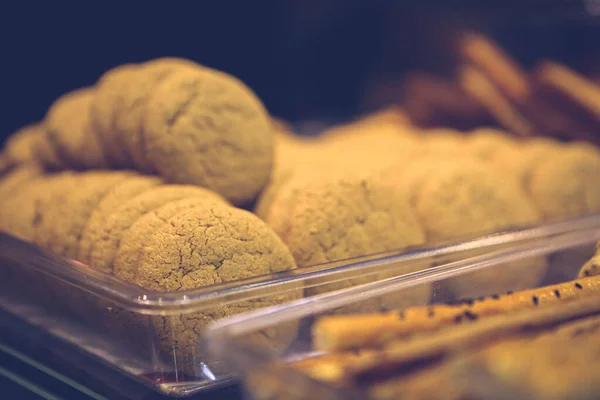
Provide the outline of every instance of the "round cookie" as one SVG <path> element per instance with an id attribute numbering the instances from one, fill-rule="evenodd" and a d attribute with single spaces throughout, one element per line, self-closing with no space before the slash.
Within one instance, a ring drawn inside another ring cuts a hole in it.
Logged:
<path id="1" fill-rule="evenodd" d="M 440 128 L 423 130 L 424 149 L 427 153 L 436 155 L 451 156 L 464 153 L 464 148 L 466 140 L 465 135 L 458 131 L 450 129 Z"/>
<path id="2" fill-rule="evenodd" d="M 66 172 L 58 174 L 45 176 L 42 175 L 32 176 L 16 185 L 10 190 L 11 194 L 6 196 L 2 192 L 2 200 L 0 203 L 0 225 L 1 229 L 23 240 L 35 242 L 36 228 L 40 218 L 40 206 L 54 196 L 56 192 L 69 187 L 74 175 L 70 172 Z"/>
<path id="3" fill-rule="evenodd" d="M 197 208 L 207 208 L 213 206 L 223 206 L 223 201 L 219 199 L 200 197 L 193 197 L 170 202 L 162 206 L 147 213 L 134 222 L 129 229 L 123 232 L 114 262 L 114 274 L 121 278 L 129 281 L 133 280 L 139 267 L 140 245 L 142 248 L 152 235 L 159 230 L 164 223 L 176 215 L 185 211 Z"/>
<path id="4" fill-rule="evenodd" d="M 111 214 L 107 216 L 103 224 L 96 228 L 100 232 L 99 239 L 93 244 L 89 265 L 112 274 L 114 266 L 114 261 L 123 233 L 139 218 L 147 213 L 172 201 L 190 197 L 208 198 L 222 201 L 227 204 L 219 195 L 206 189 L 189 185 L 164 185 L 147 190 L 122 204 Z"/>
<path id="5" fill-rule="evenodd" d="M 119 108 L 114 112 L 115 128 L 118 133 L 120 142 L 124 145 L 129 155 L 132 159 L 138 170 L 152 172 L 152 167 L 149 163 L 142 148 L 141 135 L 142 119 L 146 104 L 154 89 L 166 78 L 170 75 L 186 69 L 196 70 L 201 66 L 189 60 L 174 58 L 160 58 L 140 64 L 138 70 L 130 78 L 126 91 L 122 91 L 119 100 Z"/>
<path id="6" fill-rule="evenodd" d="M 551 158 L 544 158 L 533 166 L 529 175 L 527 184 L 528 192 L 538 208 L 547 220 L 557 220 L 581 216 L 592 213 L 600 212 L 600 186 L 597 181 L 600 176 L 600 156 L 596 148 L 577 144 L 566 146 L 559 151 L 552 154 Z"/>
<path id="7" fill-rule="evenodd" d="M 520 147 L 520 143 L 515 140 L 506 132 L 501 130 L 490 128 L 481 128 L 471 132 L 467 137 L 465 144 L 466 149 L 475 158 L 488 163 L 502 167 L 513 169 L 522 161 Z"/>
<path id="8" fill-rule="evenodd" d="M 19 164 L 36 161 L 36 155 L 34 150 L 35 144 L 39 136 L 44 134 L 44 130 L 40 124 L 30 124 L 21 128 L 8 137 L 4 145 L 3 154 L 6 156 L 10 163 Z"/>
<path id="9" fill-rule="evenodd" d="M 508 229 L 531 226 L 539 222 L 541 217 L 531 202 L 514 179 L 502 176 L 497 169 L 472 161 L 464 160 L 441 163 L 436 173 L 430 174 L 419 189 L 414 202 L 416 210 L 429 242 L 455 241 L 463 238 L 504 231 Z M 445 284 L 454 294 L 466 297 L 534 287 L 539 282 L 548 267 L 545 258 L 540 257 L 520 262 L 508 263 L 500 268 L 490 268 L 450 280 Z"/>
<path id="10" fill-rule="evenodd" d="M 221 282 L 229 282 L 294 269 L 295 263 L 289 251 L 277 236 L 267 225 L 249 212 L 231 207 L 215 206 L 195 208 L 176 215 L 162 225 L 144 246 L 140 246 L 141 254 L 138 271 L 132 282 L 151 290 L 190 290 Z M 171 359 L 175 356 L 185 368 L 193 368 L 194 360 L 202 359 L 205 355 L 201 353 L 202 330 L 210 323 L 232 315 L 282 303 L 300 298 L 303 292 L 299 289 L 275 295 L 267 295 L 255 299 L 228 303 L 175 318 L 169 317 L 154 317 L 151 321 L 161 352 Z M 262 345 L 266 342 L 270 350 L 281 350 L 286 347 L 297 332 L 297 323 L 293 321 L 264 330 L 248 338 L 253 344 Z"/>
<path id="11" fill-rule="evenodd" d="M 274 140 L 270 118 L 259 99 L 240 81 L 226 74 L 206 69 L 186 70 L 167 77 L 153 92 L 148 101 L 144 112 L 142 137 L 147 159 L 159 174 L 168 182 L 191 184 L 206 187 L 220 194 L 235 205 L 244 205 L 252 201 L 267 183 L 272 169 Z"/>
<path id="12" fill-rule="evenodd" d="M 74 168 L 98 168 L 106 165 L 103 152 L 97 135 L 91 127 L 89 113 L 94 94 L 94 88 L 82 88 L 68 93 L 60 97 L 51 105 L 45 118 L 45 125 L 48 137 L 60 156 Z"/>
<path id="13" fill-rule="evenodd" d="M 288 204 L 283 204 L 288 214 L 285 218 L 285 223 L 280 226 L 280 236 L 290 249 L 299 267 L 309 266 L 360 257 L 374 255 L 381 252 L 401 250 L 411 246 L 422 245 L 425 241 L 425 236 L 405 194 L 377 176 L 361 177 L 349 174 L 341 174 L 334 178 L 315 180 L 309 185 L 298 186 L 288 197 Z M 397 295 L 390 295 L 360 305 L 360 311 L 375 310 L 383 306 L 395 308 L 410 305 L 426 303 L 432 290 L 428 284 L 414 289 Z M 370 282 L 425 268 L 422 264 L 412 270 L 394 271 L 384 271 L 373 275 L 354 278 L 313 288 L 307 289 L 307 294 L 312 295 Z M 347 312 L 354 311 L 354 307 L 344 307 L 341 311 Z"/>
<path id="14" fill-rule="evenodd" d="M 78 247 L 77 260 L 86 264 L 90 262 L 91 253 L 94 244 L 101 239 L 102 230 L 100 229 L 109 215 L 122 204 L 128 200 L 149 189 L 163 183 L 160 178 L 151 176 L 133 175 L 117 183 L 104 197 L 97 205 L 89 218 L 81 235 Z"/>
<path id="15" fill-rule="evenodd" d="M 132 79 L 136 74 L 138 68 L 138 64 L 125 64 L 113 68 L 105 72 L 100 78 L 96 84 L 96 88 L 93 99 L 90 106 L 90 118 L 92 127 L 97 134 L 108 163 L 113 167 L 119 168 L 126 167 L 131 167 L 132 163 L 128 154 L 115 127 L 115 113 L 120 105 L 120 96 L 128 91 L 128 86 Z"/>
<path id="16" fill-rule="evenodd" d="M 51 250 L 57 254 L 72 258 L 77 256 L 79 240 L 88 219 L 97 205 L 111 188 L 119 182 L 131 175 L 131 172 L 116 172 L 95 171 L 78 174 L 73 178 L 70 189 L 65 190 L 40 208 L 40 216 L 36 231 L 36 242 Z"/>

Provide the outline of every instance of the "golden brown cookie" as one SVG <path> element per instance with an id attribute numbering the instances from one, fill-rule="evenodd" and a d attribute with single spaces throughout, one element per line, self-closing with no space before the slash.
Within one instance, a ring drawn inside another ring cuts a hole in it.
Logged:
<path id="1" fill-rule="evenodd" d="M 534 133 L 534 128 L 530 121 L 514 106 L 486 75 L 476 68 L 468 65 L 461 67 L 458 71 L 457 77 L 459 84 L 468 94 L 482 103 L 501 125 L 509 131 L 521 136 L 532 136 Z"/>
<path id="2" fill-rule="evenodd" d="M 484 234 L 501 232 L 506 230 L 534 225 L 541 220 L 541 216 L 513 176 L 504 177 L 498 169 L 470 160 L 461 160 L 461 162 L 454 161 L 440 162 L 439 167 L 434 173 L 430 173 L 419 188 L 414 199 L 414 205 L 429 242 L 441 242 L 479 236 Z M 462 296 L 472 296 L 492 292 L 501 292 L 507 290 L 515 290 L 532 287 L 540 280 L 546 269 L 545 259 L 532 259 L 522 262 L 506 265 L 501 269 L 491 268 L 449 281 L 447 285 L 455 294 Z"/>
<path id="3" fill-rule="evenodd" d="M 541 159 L 532 168 L 529 174 L 527 184 L 528 191 L 536 205 L 546 219 L 557 220 L 581 216 L 600 211 L 600 187 L 597 183 L 600 175 L 600 156 L 597 149 L 590 145 L 572 144 L 566 146 L 559 151 L 553 152 L 551 156 Z"/>
<path id="4" fill-rule="evenodd" d="M 96 131 L 107 160 L 112 167 L 131 167 L 132 163 L 120 138 L 115 126 L 115 113 L 120 105 L 120 96 L 128 91 L 128 86 L 132 79 L 135 75 L 138 68 L 138 64 L 125 64 L 113 68 L 105 72 L 100 78 L 96 84 L 96 88 L 93 99 L 90 106 L 90 117 L 92 128 Z"/>
<path id="5" fill-rule="evenodd" d="M 98 240 L 93 244 L 89 265 L 109 273 L 113 273 L 113 262 L 123 234 L 136 220 L 145 214 L 163 205 L 175 200 L 191 197 L 222 199 L 219 195 L 206 189 L 189 185 L 163 185 L 145 191 L 120 205 L 113 213 L 106 217 L 104 221 L 98 221 L 100 226 L 93 228 L 101 233 Z"/>
<path id="6" fill-rule="evenodd" d="M 259 99 L 240 81 L 225 74 L 206 69 L 199 69 L 192 71 L 188 70 L 167 77 L 154 91 L 147 103 L 143 123 L 143 145 L 149 162 L 167 182 L 193 184 L 208 188 L 220 194 L 236 205 L 246 204 L 253 200 L 268 181 L 273 162 L 273 134 L 270 118 Z"/>
<path id="7" fill-rule="evenodd" d="M 464 134 L 456 130 L 443 128 L 438 128 L 434 129 L 429 129 L 422 131 L 423 139 L 423 150 L 427 155 L 450 156 L 464 152 L 465 142 L 466 142 Z"/>
<path id="8" fill-rule="evenodd" d="M 161 179 L 157 177 L 139 175 L 135 174 L 125 178 L 110 189 L 108 193 L 99 202 L 90 216 L 81 235 L 78 247 L 77 260 L 84 263 L 89 263 L 92 250 L 94 244 L 101 239 L 100 236 L 102 232 L 100 228 L 107 217 L 115 211 L 122 204 L 141 193 L 151 188 L 159 185 L 163 183 Z"/>
<path id="9" fill-rule="evenodd" d="M 511 99 L 517 101 L 523 101 L 529 97 L 531 93 L 531 89 L 527 74 L 518 63 L 502 50 L 498 44 L 482 34 L 470 31 L 462 34 L 459 40 L 458 46 L 459 54 L 481 71 L 506 95 Z"/>
<path id="10" fill-rule="evenodd" d="M 176 58 L 159 58 L 139 65 L 135 73 L 131 75 L 125 91 L 121 91 L 118 106 L 113 115 L 114 121 L 114 128 L 119 136 L 118 141 L 123 144 L 138 170 L 152 172 L 152 167 L 149 163 L 142 148 L 141 135 L 142 119 L 146 104 L 155 88 L 170 75 L 181 71 L 198 69 L 202 67 L 192 61 Z"/>
<path id="11" fill-rule="evenodd" d="M 77 256 L 79 240 L 87 222 L 94 209 L 114 186 L 124 179 L 131 175 L 131 172 L 121 171 L 94 171 L 75 175 L 72 180 L 70 188 L 64 189 L 56 189 L 62 191 L 40 207 L 38 222 L 36 229 L 36 243 L 51 250 L 57 254 L 72 258 Z"/>
<path id="12" fill-rule="evenodd" d="M 518 180 L 527 158 L 523 156 L 523 147 L 526 146 L 524 140 L 518 141 L 507 132 L 498 129 L 490 128 L 480 128 L 473 131 L 468 135 L 464 150 L 475 159 L 501 169 L 508 173 L 513 174 Z"/>
<path id="13" fill-rule="evenodd" d="M 33 235 L 35 212 L 35 202 L 38 196 L 44 196 L 42 192 L 44 188 L 41 183 L 45 181 L 42 170 L 35 164 L 25 164 L 12 170 L 0 180 L 0 230 L 4 231 L 23 240 L 30 241 L 33 239 Z"/>
<path id="14" fill-rule="evenodd" d="M 91 127 L 89 115 L 90 106 L 94 96 L 94 88 L 83 88 L 68 93 L 58 98 L 49 109 L 45 119 L 46 132 L 50 141 L 56 149 L 58 154 L 72 167 L 79 168 L 98 168 L 106 165 L 104 155 L 97 135 Z"/>
<path id="15" fill-rule="evenodd" d="M 45 176 L 40 175 L 22 182 L 20 185 L 14 187 L 11 191 L 11 195 L 4 197 L 0 205 L 0 216 L 2 228 L 13 235 L 27 241 L 35 242 L 37 225 L 40 221 L 40 216 L 41 206 L 54 197 L 63 190 L 72 188 L 73 173 L 69 172 L 56 174 Z"/>
<path id="16" fill-rule="evenodd" d="M 19 164 L 30 162 L 36 162 L 36 155 L 34 150 L 35 144 L 39 137 L 39 136 L 44 135 L 42 126 L 39 124 L 29 124 L 19 129 L 6 139 L 2 153 L 7 157 L 10 163 Z"/>
<path id="17" fill-rule="evenodd" d="M 168 220 L 176 215 L 188 210 L 200 208 L 208 209 L 213 206 L 223 206 L 223 201 L 219 199 L 200 197 L 191 197 L 170 202 L 162 206 L 147 213 L 134 222 L 129 229 L 122 234 L 116 256 L 114 260 L 114 274 L 126 280 L 131 281 L 137 274 L 137 270 L 140 266 L 139 261 L 140 251 L 147 242 Z"/>

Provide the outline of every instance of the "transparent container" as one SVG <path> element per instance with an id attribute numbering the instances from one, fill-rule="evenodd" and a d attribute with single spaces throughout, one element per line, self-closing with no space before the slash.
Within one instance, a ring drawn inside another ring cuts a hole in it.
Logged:
<path id="1" fill-rule="evenodd" d="M 428 248 L 410 249 L 348 260 L 184 292 L 161 293 L 149 291 L 93 269 L 83 264 L 62 258 L 5 234 L 0 234 L 0 269 L 4 277 L 0 282 L 0 307 L 34 325 L 67 342 L 74 352 L 84 351 L 160 392 L 174 396 L 187 396 L 199 391 L 232 383 L 233 370 L 220 360 L 208 357 L 208 347 L 203 339 L 206 326 L 216 320 L 235 314 L 303 298 L 302 303 L 311 296 L 350 286 L 401 275 L 504 248 L 565 233 L 581 232 L 600 227 L 600 214 L 568 221 L 492 235 Z M 293 321 L 273 329 L 258 330 L 251 340 L 252 348 L 278 354 L 303 337 L 303 326 Z M 373 311 L 396 306 L 395 301 L 405 301 L 391 297 L 390 303 L 376 301 L 360 303 L 360 311 Z M 429 299 L 430 291 L 417 289 L 411 302 L 416 303 Z M 579 257 L 578 253 L 564 252 L 563 257 Z M 340 307 L 337 312 L 358 311 L 347 307 Z M 560 275 L 566 272 L 554 268 Z"/>
<path id="2" fill-rule="evenodd" d="M 422 301 L 420 305 L 450 302 L 481 296 L 491 295 L 510 290 L 532 288 L 575 279 L 581 266 L 594 254 L 596 244 L 600 239 L 600 229 L 594 228 L 562 233 L 542 235 L 514 242 L 509 246 L 498 246 L 495 250 L 456 261 L 441 264 L 429 269 L 333 292 L 229 318 L 211 325 L 206 335 L 213 356 L 236 368 L 236 372 L 243 380 L 248 398 L 257 400 L 276 399 L 311 400 L 360 399 L 365 397 L 348 389 L 314 379 L 289 364 L 328 353 L 314 350 L 311 328 L 317 317 L 342 312 L 349 314 L 361 313 L 363 304 L 376 303 L 380 304 L 390 300 L 413 299 L 414 293 L 425 288 L 432 288 L 430 297 Z M 277 329 L 291 323 L 300 326 L 299 333 L 286 349 L 275 350 L 255 347 L 249 340 L 256 332 L 268 329 Z M 503 388 L 497 386 L 489 386 L 486 394 L 476 399 L 486 399 Z M 541 262 L 548 266 L 542 278 L 537 271 Z M 515 265 L 520 269 L 517 280 L 510 270 Z M 477 395 L 483 395 L 481 385 L 472 385 Z M 396 304 L 396 309 L 401 310 L 402 304 Z"/>

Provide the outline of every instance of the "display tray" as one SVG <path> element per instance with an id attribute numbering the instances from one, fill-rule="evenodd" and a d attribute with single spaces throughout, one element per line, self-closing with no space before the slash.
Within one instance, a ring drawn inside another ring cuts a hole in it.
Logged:
<path id="1" fill-rule="evenodd" d="M 367 399 L 367 395 L 350 385 L 327 383 L 327 379 L 314 379 L 312 372 L 326 377 L 338 370 L 325 366 L 320 370 L 314 369 L 309 372 L 298 365 L 310 366 L 319 357 L 332 354 L 315 343 L 313 327 L 320 317 L 335 314 L 363 314 L 363 306 L 369 304 L 382 304 L 410 299 L 414 305 L 415 294 L 427 287 L 432 292 L 428 299 L 421 298 L 421 306 L 443 303 L 470 304 L 484 298 L 496 300 L 496 294 L 517 289 L 523 290 L 570 281 L 576 278 L 581 267 L 595 253 L 595 245 L 600 239 L 600 229 L 596 228 L 536 236 L 511 245 L 465 259 L 436 266 L 429 269 L 333 292 L 228 318 L 210 326 L 206 335 L 213 356 L 228 363 L 243 380 L 248 398 L 259 400 L 292 399 L 296 400 L 313 399 L 329 400 Z M 478 369 L 470 375 L 462 375 L 468 393 L 478 399 L 521 398 L 539 398 L 527 393 L 519 392 L 523 397 L 511 397 L 516 391 L 498 384 Z M 276 329 L 291 323 L 299 326 L 299 333 L 286 349 L 275 350 L 255 347 L 249 340 L 256 332 L 268 329 Z M 404 315 L 402 303 L 379 311 L 392 311 L 396 319 Z M 362 348 L 352 347 L 351 353 L 361 355 Z M 516 276 L 509 271 L 516 267 L 521 271 Z M 539 273 L 540 264 L 546 266 L 544 273 Z M 488 385 L 480 385 L 484 376 Z M 396 383 L 402 384 L 402 378 L 396 378 Z"/>
<path id="2" fill-rule="evenodd" d="M 0 308 L 68 342 L 78 351 L 83 351 L 148 386 L 164 394 L 183 397 L 205 390 L 230 384 L 236 375 L 228 362 L 208 355 L 211 347 L 221 348 L 237 329 L 237 325 L 218 325 L 212 336 L 213 342 L 207 344 L 205 336 L 206 327 L 218 320 L 275 305 L 274 316 L 290 318 L 288 322 L 274 327 L 259 318 L 264 327 L 259 327 L 244 341 L 255 351 L 263 351 L 267 354 L 288 354 L 306 341 L 305 324 L 313 312 L 327 309 L 338 295 L 322 297 L 324 293 L 405 275 L 401 282 L 410 286 L 422 282 L 473 268 L 465 260 L 492 252 L 540 242 L 544 243 L 565 234 L 584 236 L 590 247 L 597 238 L 591 229 L 600 229 L 600 214 L 568 221 L 501 233 L 423 248 L 416 248 L 348 260 L 189 291 L 163 293 L 149 291 L 93 269 L 85 265 L 56 256 L 37 247 L 0 233 L 0 268 L 4 277 L 0 282 Z M 376 311 L 387 305 L 378 301 L 359 303 L 359 311 Z M 357 288 L 355 301 L 376 296 L 373 291 Z M 429 301 L 430 293 L 420 291 L 419 295 L 408 300 L 410 304 Z M 557 272 L 555 279 L 566 279 L 570 271 L 554 268 L 551 262 L 548 270 Z M 243 358 L 249 354 L 241 350 L 237 356 Z M 230 347 L 237 350 L 237 344 L 233 340 Z M 299 318 L 298 309 L 307 313 Z M 441 294 L 433 291 L 434 300 Z M 233 353 L 227 352 L 225 356 L 229 359 Z"/>

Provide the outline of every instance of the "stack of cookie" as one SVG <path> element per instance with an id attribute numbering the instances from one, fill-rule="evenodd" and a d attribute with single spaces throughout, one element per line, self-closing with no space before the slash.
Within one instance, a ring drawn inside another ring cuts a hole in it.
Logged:
<path id="1" fill-rule="evenodd" d="M 519 136 L 552 136 L 560 138 L 588 140 L 598 143 L 600 139 L 597 133 L 600 128 L 600 87 L 594 75 L 585 76 L 561 64 L 551 61 L 541 61 L 530 72 L 524 68 L 491 39 L 478 32 L 461 32 L 457 37 L 455 48 L 458 61 L 455 70 L 450 78 L 419 72 L 408 74 L 403 81 L 402 102 L 414 122 L 422 126 L 453 126 L 459 129 L 468 129 L 485 124 L 495 124 Z"/>

